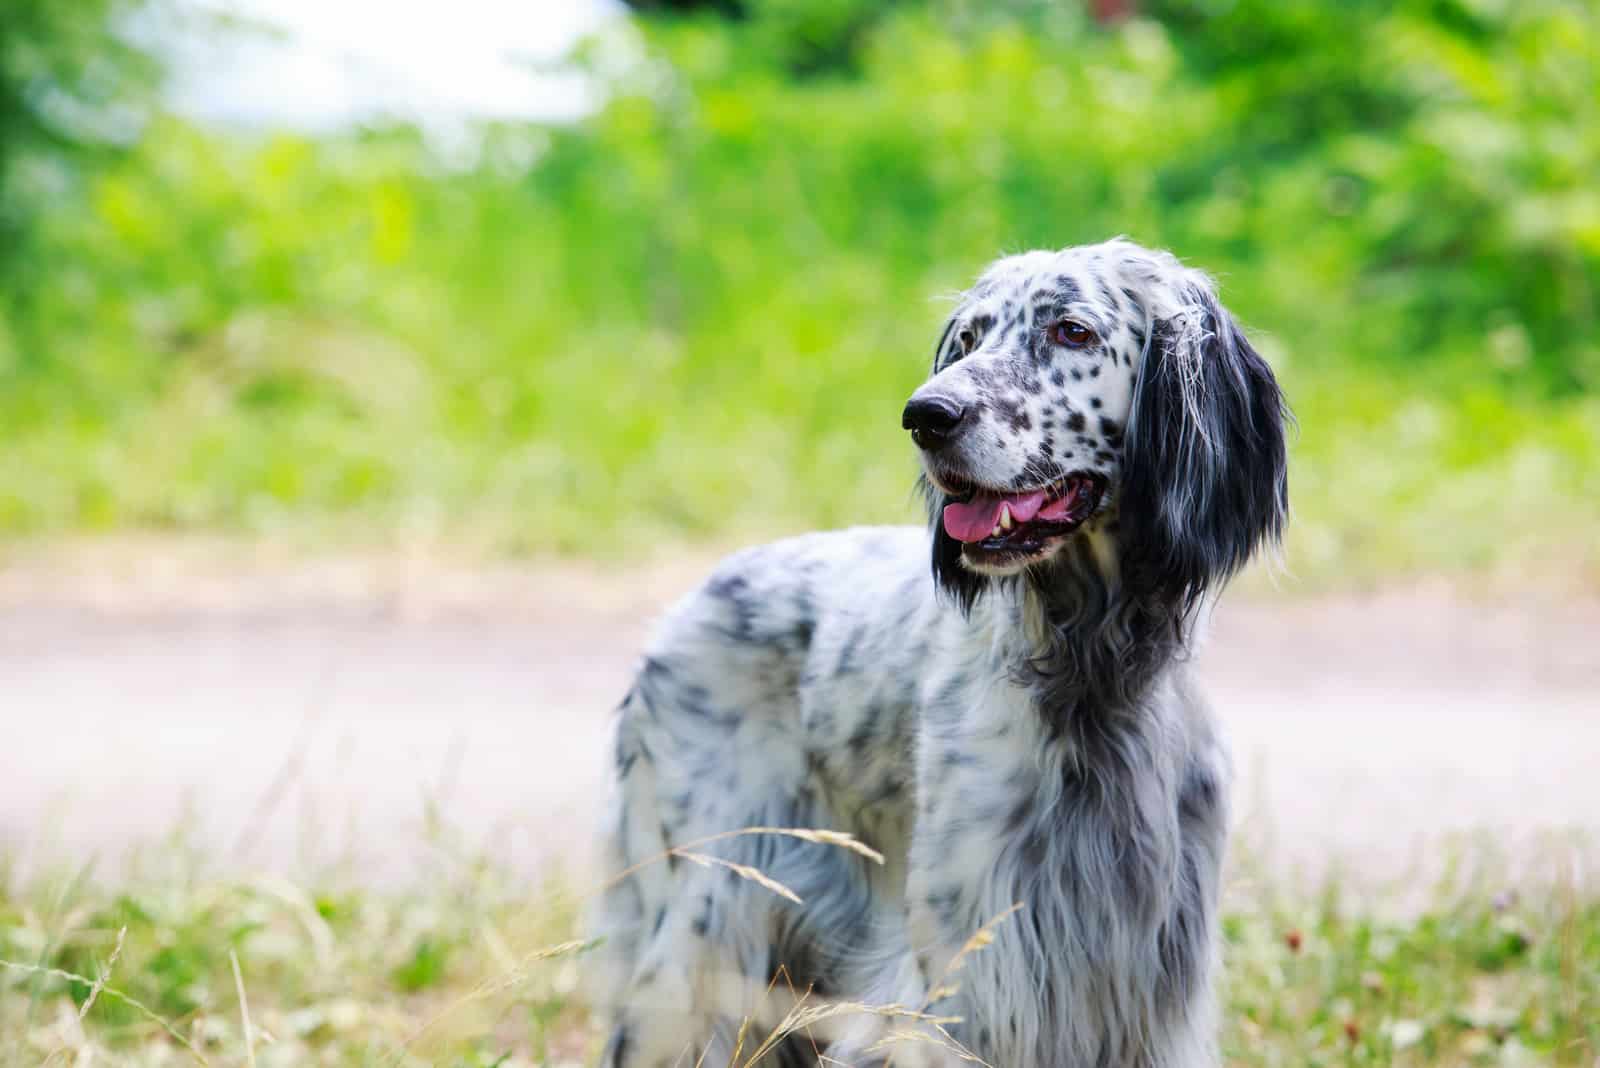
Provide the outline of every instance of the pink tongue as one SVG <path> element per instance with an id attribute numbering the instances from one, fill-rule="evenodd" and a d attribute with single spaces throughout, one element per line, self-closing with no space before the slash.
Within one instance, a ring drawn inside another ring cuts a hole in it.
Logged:
<path id="1" fill-rule="evenodd" d="M 998 523 L 1002 504 L 1008 506 L 1013 522 L 1027 522 L 1039 514 L 1046 497 L 1046 491 L 1037 490 L 1026 494 L 1003 496 L 980 493 L 968 501 L 948 504 L 943 511 L 943 521 L 946 533 L 962 542 L 977 542 L 987 538 Z"/>
<path id="2" fill-rule="evenodd" d="M 1067 519 L 1076 502 L 1077 492 L 1077 483 L 1069 482 L 1067 492 L 1062 496 L 1052 500 L 1041 508 L 1037 514 L 1037 518 L 1051 521 L 1063 521 Z"/>

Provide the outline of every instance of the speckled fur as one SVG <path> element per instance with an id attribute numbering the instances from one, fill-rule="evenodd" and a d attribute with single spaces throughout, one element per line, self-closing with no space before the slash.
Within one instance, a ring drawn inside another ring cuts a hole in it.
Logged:
<path id="1" fill-rule="evenodd" d="M 946 1038 L 998 1068 L 1201 1068 L 1215 1064 L 1212 999 L 1219 878 L 1227 821 L 1228 759 L 1185 667 L 1197 606 L 1282 527 L 1287 509 L 1282 405 L 1274 379 L 1200 276 L 1165 254 L 1120 242 L 1001 259 L 964 296 L 941 337 L 927 389 L 957 396 L 976 413 L 959 446 L 928 463 L 997 489 L 1023 489 L 1085 470 L 1108 480 L 1098 511 L 1049 558 L 1012 573 L 975 572 L 937 522 L 945 499 L 929 480 L 930 528 L 858 529 L 796 538 L 734 555 L 666 617 L 619 712 L 615 737 L 616 796 L 607 837 L 612 882 L 594 922 L 605 940 L 591 961 L 598 1002 L 611 1021 L 607 1066 L 729 1065 L 742 1019 L 755 1020 L 756 1041 L 782 1015 L 791 987 L 809 999 L 894 1004 L 955 1018 Z M 886 1064 L 884 1017 L 845 1013 L 788 1038 L 763 1064 Z M 886 855 L 881 867 L 839 847 L 762 834 L 700 840 L 750 826 L 848 830 Z M 672 846 L 758 869 L 802 897 L 797 905 L 718 864 L 660 855 Z M 1073 351 L 1049 343 L 1046 327 L 1064 316 L 1093 328 L 1096 343 Z M 894 1065 L 955 1063 L 936 1043 L 893 1045 Z M 950 964 L 977 929 L 1017 905 L 985 947 Z"/>

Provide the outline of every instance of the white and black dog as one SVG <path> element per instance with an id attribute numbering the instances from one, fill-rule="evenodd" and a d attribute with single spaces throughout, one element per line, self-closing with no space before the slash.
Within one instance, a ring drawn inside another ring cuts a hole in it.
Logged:
<path id="1" fill-rule="evenodd" d="M 803 1005 L 862 1003 L 923 1012 L 946 1022 L 910 1021 L 924 1041 L 893 1041 L 904 1017 L 822 1012 L 763 1056 L 763 1063 L 924 1064 L 971 1056 L 1001 1068 L 1189 1068 L 1216 1063 L 1214 1007 L 1219 880 L 1227 827 L 1228 758 L 1184 664 L 1199 606 L 1286 523 L 1285 407 L 1273 376 L 1201 275 L 1167 254 L 1121 241 L 1011 256 L 994 263 L 961 300 L 939 340 L 931 376 L 904 407 L 903 422 L 920 448 L 932 528 L 877 528 L 804 536 L 735 554 L 666 617 L 619 712 L 607 860 L 612 878 L 597 919 L 599 1002 L 611 1028 L 604 1063 L 621 1067 L 746 1063 L 775 1010 L 768 986 L 804 994 Z M 838 845 L 770 833 L 726 834 L 746 827 L 836 829 L 882 852 L 882 865 Z M 750 878 L 751 868 L 795 894 L 799 904 Z"/>

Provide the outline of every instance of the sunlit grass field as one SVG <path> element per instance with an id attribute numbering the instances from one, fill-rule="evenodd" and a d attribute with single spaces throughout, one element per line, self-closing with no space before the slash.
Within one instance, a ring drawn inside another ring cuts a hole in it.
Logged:
<path id="1" fill-rule="evenodd" d="M 530 886 L 485 863 L 440 858 L 436 877 L 414 890 L 322 889 L 277 878 L 218 877 L 166 865 L 110 887 L 86 870 L 7 886 L 0 895 L 0 1055 L 5 1064 L 440 1065 L 471 1067 L 590 1064 L 601 1041 L 582 997 L 586 947 L 577 928 L 585 895 L 564 888 L 581 880 Z M 1443 876 L 1432 886 L 1360 892 L 1330 881 L 1319 892 L 1288 891 L 1237 861 L 1227 895 L 1223 1043 L 1228 1065 L 1293 1068 L 1310 1065 L 1543 1065 L 1591 1068 L 1600 1052 L 1600 899 L 1580 891 L 1576 868 L 1520 886 L 1482 873 L 1509 870 L 1494 864 Z"/>

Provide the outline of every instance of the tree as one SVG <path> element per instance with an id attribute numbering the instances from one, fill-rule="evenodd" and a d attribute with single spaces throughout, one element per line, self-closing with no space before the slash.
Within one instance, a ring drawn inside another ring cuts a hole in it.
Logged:
<path id="1" fill-rule="evenodd" d="M 14 268 L 28 243 L 30 224 L 41 198 L 57 196 L 99 155 L 135 137 L 140 109 L 159 79 L 155 57 L 133 40 L 131 27 L 145 0 L 0 0 L 0 293 L 15 289 Z"/>
<path id="2" fill-rule="evenodd" d="M 642 13 L 662 12 L 685 13 L 700 10 L 708 10 L 719 14 L 732 15 L 742 15 L 746 6 L 739 0 L 624 0 L 628 7 Z"/>

